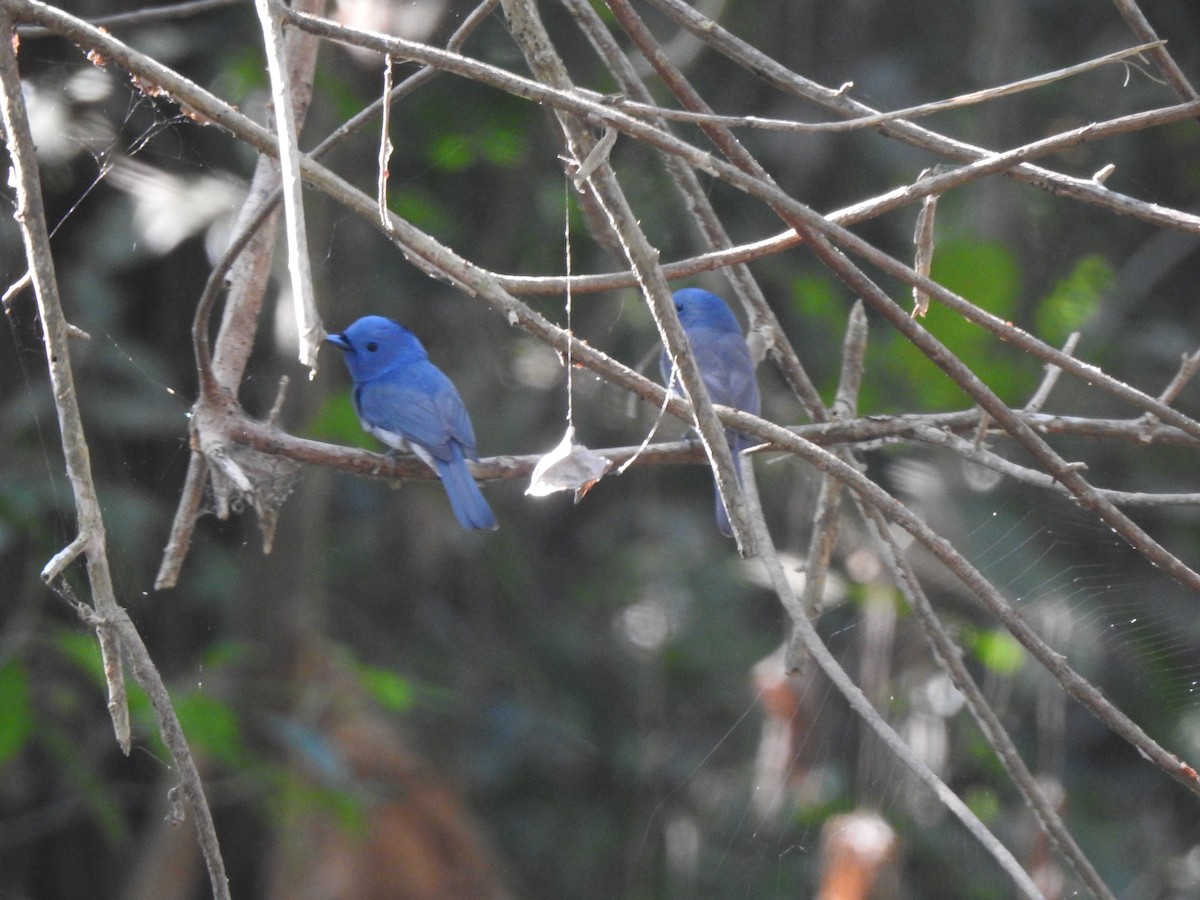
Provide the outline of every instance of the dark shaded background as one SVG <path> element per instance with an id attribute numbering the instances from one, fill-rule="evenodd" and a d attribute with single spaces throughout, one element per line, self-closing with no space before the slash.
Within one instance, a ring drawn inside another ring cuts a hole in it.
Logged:
<path id="1" fill-rule="evenodd" d="M 562 495 L 534 502 L 515 481 L 486 488 L 503 527 L 487 536 L 459 532 L 436 484 L 386 485 L 310 468 L 299 474 L 268 558 L 251 517 L 201 523 L 177 590 L 151 590 L 188 459 L 186 415 L 196 388 L 189 333 L 195 304 L 254 160 L 218 129 L 198 126 L 56 38 L 26 38 L 21 43 L 62 290 L 70 319 L 93 336 L 73 356 L 120 592 L 169 683 L 205 772 L 236 897 L 301 896 L 343 865 L 385 874 L 390 860 L 452 858 L 467 881 L 441 896 L 483 896 L 494 878 L 527 897 L 807 897 L 815 883 L 820 826 L 830 813 L 864 804 L 881 810 L 902 839 L 898 896 L 999 898 L 1012 892 L 991 861 L 863 730 L 818 677 L 798 687 L 792 764 L 780 782 L 763 781 L 761 758 L 770 726 L 751 669 L 786 637 L 780 606 L 712 525 L 708 476 L 701 467 L 640 468 L 604 481 L 577 507 Z M 125 760 L 111 738 L 93 640 L 39 580 L 39 569 L 74 533 L 32 296 L 23 293 L 8 312 L 0 382 L 0 897 L 207 896 L 190 829 L 163 825 L 172 778 L 143 700 L 135 697 L 136 751 Z M 1200 756 L 1200 647 L 1194 603 L 1067 504 L 1007 483 L 981 485 L 952 458 L 918 448 L 885 448 L 868 455 L 871 472 L 955 539 L 1087 676 L 1172 750 Z M 1080 355 L 1154 395 L 1196 345 L 1196 240 L 995 178 L 941 199 L 935 277 L 1052 342 L 1081 325 Z M 727 27 L 794 70 L 885 110 L 1031 76 L 1135 43 L 1114 8 L 1098 2 L 730 2 L 719 16 Z M 391 207 L 480 265 L 503 273 L 562 273 L 565 190 L 551 116 L 496 91 L 445 76 L 394 109 Z M 1188 897 L 1200 892 L 1200 837 L 1193 799 L 1072 706 L 948 585 L 930 587 L 1033 767 L 1067 786 L 1067 820 L 1114 890 L 1126 897 Z M 555 355 L 479 304 L 418 273 L 368 224 L 309 191 L 309 245 L 325 322 L 334 331 L 365 312 L 392 315 L 412 327 L 466 398 L 484 455 L 541 452 L 559 442 L 565 422 L 565 383 Z M 850 522 L 838 552 L 836 602 L 820 626 L 852 672 L 882 647 L 887 714 L 1021 858 L 1037 852 L 1032 820 L 946 687 L 889 588 L 872 582 L 870 555 Z M 930 127 L 998 150 L 1088 121 L 1174 101 L 1145 65 L 1113 67 L 1010 99 L 929 119 Z M 822 211 L 901 185 L 938 160 L 873 134 L 795 135 L 747 132 L 744 140 L 785 190 Z M 265 103 L 265 76 L 254 10 L 247 4 L 189 19 L 114 31 L 250 113 Z M 277 281 L 241 398 L 251 412 L 265 415 L 283 373 L 293 379 L 283 422 L 297 434 L 374 447 L 352 421 L 342 366 L 328 353 L 311 383 L 296 364 Z M 1200 175 L 1200 128 L 1187 122 L 1076 149 L 1046 164 L 1083 177 L 1114 161 L 1113 190 L 1193 211 Z M 849 295 L 800 249 L 752 266 L 811 373 L 831 401 Z M 963 408 L 964 398 L 876 322 L 861 411 L 876 414 Z M 1195 458 L 1175 449 L 1062 443 L 1097 484 L 1135 490 L 1194 490 Z M 699 249 L 653 157 L 622 138 L 613 159 L 647 232 L 669 260 Z M 381 84 L 379 60 L 322 48 L 306 147 L 372 99 Z M 686 71 L 717 111 L 820 120 L 829 118 L 701 50 Z M 630 292 L 576 298 L 575 332 L 622 360 L 636 364 L 658 339 L 640 299 Z M 595 448 L 639 442 L 655 413 L 580 371 L 574 404 L 581 440 Z M 1024 403 L 1042 367 L 934 310 L 927 321 L 1011 404 Z M 792 461 L 756 467 L 777 542 L 792 555 L 806 547 L 815 475 Z M 1161 0 L 1142 5 L 1189 76 L 1200 63 L 1200 7 Z M 394 4 L 415 37 L 442 43 L 471 5 L 454 1 Z M 611 89 L 562 9 L 541 8 L 580 85 Z M 735 240 L 781 231 L 769 212 L 717 185 L 711 192 Z M 1194 509 L 1139 514 L 1138 520 L 1187 561 L 1197 560 Z M 329 165 L 369 191 L 374 182 L 377 134 L 369 132 L 337 152 Z M 472 37 L 467 53 L 524 71 L 498 16 Z M 913 209 L 858 227 L 884 250 L 910 256 Z M 1082 385 L 1064 380 L 1050 408 L 1079 415 L 1129 415 Z M 767 416 L 789 424 L 803 418 L 768 364 L 760 370 Z M 576 272 L 618 269 L 576 221 L 571 244 Z M 16 226 L 0 219 L 0 260 L 9 283 L 25 270 Z M 893 639 L 871 646 L 862 624 L 896 612 Z M 380 829 L 406 798 L 438 810 Z M 136 6 L 96 1 L 66 6 L 89 17 Z M 562 298 L 532 301 L 563 322 Z M 358 896 L 401 894 L 359 882 Z M 1178 406 L 1197 414 L 1192 388 Z M 664 42 L 671 29 L 646 12 Z M 695 281 L 723 292 L 719 276 Z"/>

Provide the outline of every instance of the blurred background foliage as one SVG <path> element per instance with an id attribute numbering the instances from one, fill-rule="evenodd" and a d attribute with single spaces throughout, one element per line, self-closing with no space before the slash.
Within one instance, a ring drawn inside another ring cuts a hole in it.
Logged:
<path id="1" fill-rule="evenodd" d="M 254 156 L 216 128 L 201 127 L 57 38 L 24 36 L 20 47 L 67 315 L 93 337 L 73 353 L 119 590 L 172 689 L 177 710 L 205 772 L 236 897 L 314 897 L 331 873 L 358 872 L 342 896 L 795 897 L 814 891 L 822 823 L 861 804 L 880 809 L 902 845 L 893 897 L 1010 897 L 993 863 L 870 737 L 817 675 L 780 687 L 763 661 L 785 640 L 785 618 L 772 594 L 712 526 L 709 477 L 701 467 L 640 468 L 604 481 L 575 507 L 562 495 L 532 502 L 516 482 L 486 488 L 503 527 L 491 535 L 461 533 L 435 484 L 387 485 L 311 468 L 301 473 L 268 557 L 249 518 L 202 522 L 176 590 L 151 589 L 188 460 L 187 413 L 196 388 L 189 333 L 195 302 L 241 201 Z M 123 759 L 111 735 L 96 644 L 37 574 L 74 532 L 33 299 L 26 291 L 7 311 L 0 388 L 0 897 L 205 897 L 191 826 L 175 828 L 174 781 L 144 698 L 134 692 L 135 752 Z M 978 474 L 942 452 L 905 445 L 869 453 L 870 472 L 961 545 L 1080 670 L 1172 750 L 1200 757 L 1200 633 L 1194 603 L 1065 502 Z M 934 278 L 1053 343 L 1081 329 L 1080 355 L 1155 395 L 1197 343 L 1196 241 L 996 177 L 941 198 Z M 1079 0 L 998 3 L 728 0 L 719 11 L 724 25 L 792 69 L 881 108 L 903 107 L 1022 78 L 1134 43 L 1113 7 Z M 483 267 L 519 274 L 562 273 L 567 204 L 575 272 L 619 267 L 589 237 L 563 183 L 555 125 L 544 109 L 445 75 L 394 108 L 390 207 Z M 1116 892 L 1126 897 L 1188 897 L 1200 894 L 1200 826 L 1192 799 L 1058 693 L 1012 641 L 930 568 L 931 590 L 1031 765 L 1068 792 L 1067 822 Z M 464 394 L 484 455 L 541 453 L 559 442 L 566 417 L 564 375 L 555 354 L 468 298 L 418 273 L 373 227 L 309 191 L 310 253 L 330 331 L 370 311 L 404 320 Z M 851 520 L 842 539 L 822 631 L 851 672 L 882 665 L 879 700 L 888 717 L 1024 861 L 1038 852 L 1034 823 L 960 706 Z M 873 134 L 746 133 L 743 139 L 785 190 L 820 210 L 832 210 L 909 181 L 936 159 Z M 930 119 L 930 127 L 998 149 L 1088 121 L 1174 101 L 1137 63 Z M 260 118 L 268 94 L 253 6 L 246 2 L 190 18 L 115 30 L 119 36 Z M 342 365 L 327 355 L 314 382 L 298 376 L 285 281 L 276 278 L 241 398 L 252 414 L 265 415 L 283 373 L 293 377 L 283 422 L 295 434 L 375 448 L 353 419 Z M 799 247 L 751 267 L 828 402 L 832 400 L 850 295 Z M 1200 179 L 1200 128 L 1185 123 L 1069 150 L 1047 164 L 1081 177 L 1115 162 L 1110 188 L 1194 211 Z M 874 321 L 861 412 L 878 415 L 965 408 L 962 392 L 884 325 Z M 1133 490 L 1194 491 L 1195 460 L 1183 450 L 1071 440 L 1058 445 L 1099 484 Z M 697 46 L 644 13 L 719 112 L 826 119 Z M 645 229 L 668 260 L 697 252 L 697 241 L 653 156 L 622 138 L 612 159 Z M 1042 365 L 934 305 L 925 323 L 1010 404 L 1022 405 L 1042 378 Z M 306 147 L 374 98 L 381 83 L 378 58 L 322 47 Z M 576 297 L 575 333 L 630 364 L 644 358 L 658 338 L 641 300 L 632 291 Z M 655 413 L 582 371 L 575 380 L 579 437 L 593 449 L 639 442 Z M 794 566 L 807 545 L 816 476 L 792 461 L 757 465 L 768 518 Z M 472 6 L 459 0 L 342 4 L 347 21 L 442 43 Z M 1200 6 L 1152 0 L 1142 4 L 1186 72 L 1200 79 Z M 579 84 L 604 92 L 613 86 L 560 6 L 540 7 Z M 782 229 L 770 213 L 717 184 L 711 193 L 735 240 L 757 239 Z M 1194 508 L 1142 512 L 1138 520 L 1191 564 L 1200 557 Z M 328 164 L 371 192 L 378 136 L 371 128 L 336 151 Z M 915 208 L 859 225 L 859 232 L 898 257 L 910 258 Z M 1064 378 L 1048 408 L 1071 415 L 1127 415 L 1113 401 Z M 468 41 L 468 54 L 524 71 L 498 13 Z M 804 420 L 769 364 L 760 369 L 767 416 L 787 424 Z M 26 268 L 14 223 L 0 219 L 0 261 L 11 284 Z M 91 17 L 138 7 L 132 0 L 75 0 L 69 11 Z M 461 880 L 450 888 L 412 862 L 441 854 Z M 563 323 L 562 297 L 530 301 Z M 771 735 L 787 734 L 785 759 L 771 761 Z M 1199 395 L 1189 387 L 1178 406 L 1196 416 Z M 693 281 L 727 294 L 717 274 Z"/>

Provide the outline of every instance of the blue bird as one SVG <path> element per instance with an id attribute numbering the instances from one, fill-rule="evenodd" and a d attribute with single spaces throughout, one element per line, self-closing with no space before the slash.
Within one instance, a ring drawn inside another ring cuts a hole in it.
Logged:
<path id="1" fill-rule="evenodd" d="M 340 334 L 330 334 L 325 340 L 343 350 L 345 362 L 353 380 L 353 406 L 363 428 L 395 450 L 411 450 L 439 474 L 455 516 L 464 529 L 497 529 L 496 519 L 465 464 L 466 459 L 478 460 L 472 424 L 459 394 L 450 379 L 428 359 L 427 353 L 415 335 L 399 324 L 382 316 L 366 316 L 354 322 Z"/>
<path id="2" fill-rule="evenodd" d="M 714 403 L 731 407 L 756 415 L 760 414 L 761 402 L 755 375 L 755 367 L 738 321 L 726 303 L 715 294 L 699 288 L 684 288 L 673 293 L 674 304 L 710 398 Z M 754 443 L 748 436 L 727 428 L 726 435 L 740 475 L 741 451 Z M 731 537 L 732 531 L 726 510 L 718 492 L 716 498 L 716 520 L 721 533 Z M 660 369 L 664 383 L 670 384 L 674 365 L 665 348 L 660 358 Z M 682 387 L 676 377 L 674 390 L 682 396 Z"/>

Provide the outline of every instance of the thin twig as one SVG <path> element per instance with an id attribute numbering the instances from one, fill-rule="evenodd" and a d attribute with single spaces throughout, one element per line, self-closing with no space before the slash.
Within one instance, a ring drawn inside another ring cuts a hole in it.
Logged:
<path id="1" fill-rule="evenodd" d="M 1200 113 L 1200 101 L 1142 112 L 1084 126 L 1002 152 L 992 153 L 972 163 L 932 176 L 919 178 L 912 183 L 826 214 L 829 221 L 842 225 L 855 224 L 989 176 L 1007 171 L 1020 162 L 1051 154 L 1060 150 L 1120 134 L 1191 118 Z M 764 258 L 802 244 L 801 238 L 791 229 L 769 237 L 662 265 L 664 273 L 673 279 Z M 520 295 L 555 295 L 566 289 L 564 276 L 532 276 L 495 273 L 495 277 L 507 290 Z M 572 289 L 579 293 L 594 293 L 629 288 L 637 285 L 634 276 L 627 272 L 571 276 Z M 1200 233 L 1200 219 L 1190 222 L 1185 212 L 1177 220 L 1183 232 Z"/>
<path id="2" fill-rule="evenodd" d="M 790 428 L 790 433 L 817 446 L 866 450 L 883 443 L 913 442 L 943 447 L 971 463 L 983 466 L 1022 483 L 1070 497 L 1069 492 L 1044 472 L 1016 464 L 974 444 L 956 432 L 975 432 L 980 413 L 976 411 L 925 416 L 878 417 Z M 386 455 L 293 436 L 242 416 L 227 422 L 227 440 L 304 464 L 332 468 L 349 474 L 392 481 L 434 479 L 437 475 L 413 457 Z M 1114 438 L 1145 445 L 1143 420 L 1091 420 L 1038 415 L 1027 420 L 1034 426 L 1058 433 L 1101 439 Z M 637 456 L 637 465 L 668 465 L 705 462 L 704 450 L 694 441 L 676 441 L 600 449 L 595 451 L 623 466 Z M 492 455 L 472 464 L 472 471 L 480 481 L 527 479 L 541 455 Z M 1200 493 L 1146 493 L 1097 488 L 1110 502 L 1124 506 L 1200 506 Z M 1197 449 L 1200 444 L 1176 432 L 1161 430 L 1157 439 L 1161 443 L 1177 443 Z M 748 452 L 778 452 L 781 448 L 766 442 Z M 665 408 L 680 400 L 663 392 L 658 400 Z M 724 417 L 722 406 L 715 409 Z"/>
<path id="3" fill-rule="evenodd" d="M 709 112 L 684 111 L 669 109 L 646 102 L 638 102 L 619 97 L 612 101 L 613 105 L 635 116 L 649 116 L 659 119 L 697 125 L 718 125 L 731 128 L 745 127 L 766 130 L 805 133 L 846 132 L 870 128 L 901 119 L 909 120 L 1007 97 L 1097 69 L 1152 50 L 1165 47 L 1166 41 L 1154 40 L 1074 65 L 1003 85 L 897 110 L 830 122 L 809 122 L 754 116 L 720 115 Z M 1198 98 L 1193 96 L 1184 98 L 1185 102 Z"/>
<path id="4" fill-rule="evenodd" d="M 514 324 L 556 345 L 572 338 L 503 291 L 485 274 L 401 220 L 393 220 L 398 230 L 397 241 L 410 252 L 414 263 L 426 271 L 435 272 L 488 301 Z M 616 363 L 583 342 L 573 343 L 573 358 L 611 378 L 613 382 L 661 403 L 664 395 L 660 387 Z M 773 432 L 762 421 L 731 410 L 718 409 L 722 421 L 769 441 L 778 441 L 785 449 L 802 456 L 817 451 L 813 445 L 795 441 L 786 431 Z M 306 176 L 363 216 L 374 216 L 374 203 L 322 168 L 307 163 Z M 1195 789 L 1184 766 L 1152 742 L 1148 744 L 1118 716 L 1113 727 L 1133 741 L 1164 770 Z M 86 34 L 84 43 L 101 43 L 126 57 L 120 63 L 148 68 L 156 78 L 171 80 L 178 89 L 208 104 L 208 98 L 161 67 L 129 55 L 125 47 L 98 34 Z M 203 109 L 269 153 L 273 147 L 272 137 L 218 102 Z M 1088 699 L 1091 686 L 1068 671 L 1057 670 L 1056 674 L 1074 694 Z M 13 0 L 27 14 L 48 21 L 56 21 L 52 11 Z M 685 402 L 673 398 L 667 406 L 674 415 L 687 416 L 690 411 Z M 583 110 L 592 108 L 575 97 L 559 97 L 561 104 Z M 522 88 L 549 99 L 555 96 L 554 92 L 539 85 Z M 1164 406 L 1164 411 L 1174 414 L 1188 431 L 1194 431 L 1195 424 Z M 955 560 L 951 547 L 937 545 L 950 561 Z M 1042 650 L 1043 663 L 1053 665 L 1053 654 Z M 985 593 L 991 588 L 983 579 L 976 586 Z M 382 47 L 391 46 L 388 40 L 372 36 Z M 1010 618 L 1010 627 L 1020 630 L 1022 623 Z M 870 490 L 870 482 L 856 485 L 856 490 Z M 705 164 L 709 171 L 719 168 L 714 160 Z M 888 508 L 895 501 L 876 498 Z M 842 472 L 845 478 L 861 477 L 856 473 Z M 925 532 L 926 539 L 936 545 L 935 537 Z M 908 522 L 911 527 L 920 531 L 918 522 Z M 1035 639 L 1021 632 L 1018 639 Z M 1103 704 L 1096 702 L 1096 709 L 1104 709 Z M 1003 613 L 1003 604 L 994 607 Z"/>
<path id="5" fill-rule="evenodd" d="M 197 306 L 193 324 L 193 338 L 201 395 L 220 407 L 220 386 L 235 396 L 251 350 L 270 271 L 275 230 L 273 218 L 282 194 L 277 160 L 263 153 L 257 162 L 248 197 L 234 231 L 236 236 L 212 270 Z M 155 582 L 156 591 L 173 587 L 177 582 L 209 480 L 208 465 L 196 439 L 181 497 Z M 286 34 L 291 86 L 297 124 L 305 119 L 316 57 L 316 37 L 295 28 Z M 384 105 L 409 93 L 440 73 L 426 66 L 397 85 L 387 97 L 377 100 L 333 132 L 312 151 L 312 158 L 320 158 L 369 123 Z M 448 50 L 460 46 L 496 6 L 499 0 L 485 0 L 463 22 L 447 43 Z M 208 331 L 211 312 L 231 270 L 229 289 L 215 350 L 210 349 Z M 322 7 L 322 0 L 297 0 L 296 8 L 312 12 Z"/>
<path id="6" fill-rule="evenodd" d="M 1054 677 L 1068 694 L 1077 700 L 1103 723 L 1134 746 L 1150 761 L 1193 793 L 1200 796 L 1200 779 L 1195 769 L 1164 749 L 1086 679 L 1081 676 L 1028 625 L 1003 596 L 948 540 L 935 532 L 915 513 L 860 472 L 829 452 L 802 440 L 781 427 L 742 413 L 732 413 L 726 419 L 727 424 L 737 422 L 738 429 L 770 442 L 837 478 L 860 498 L 910 534 L 927 549 L 965 586 Z"/>
<path id="7" fill-rule="evenodd" d="M 1200 584 L 1200 577 L 1146 534 L 1094 491 L 1030 430 L 1024 427 L 981 381 L 929 335 L 904 316 L 900 322 L 891 314 L 898 309 L 886 295 L 813 234 L 809 242 L 827 262 L 852 282 L 859 294 L 873 299 L 873 304 L 891 318 L 895 327 L 920 346 L 1038 458 L 1049 470 L 1123 535 L 1140 552 L 1184 584 Z M 934 283 L 924 279 L 846 231 L 831 224 L 792 199 L 744 173 L 709 158 L 703 162 L 709 170 L 723 171 L 730 181 L 779 206 L 797 224 L 832 234 L 844 243 L 912 283 L 923 285 L 938 302 L 956 305 L 973 319 L 987 323 L 1000 321 Z M 548 332 L 547 323 L 503 292 L 497 292 L 494 283 L 472 268 L 464 268 L 462 259 L 452 265 L 448 251 L 405 223 L 406 236 L 396 238 L 410 252 L 415 263 L 480 294 L 509 315 L 512 323 Z M 1194 433 L 1200 433 L 1200 423 L 1146 397 L 1142 405 L 1170 423 Z M 1096 383 L 1105 381 L 1113 392 L 1144 398 L 1141 394 L 1087 366 L 1085 377 Z M 322 178 L 341 200 L 358 202 L 357 193 L 328 173 Z M 293 21 L 334 34 L 342 34 L 344 30 L 313 18 L 292 14 Z M 409 43 L 362 34 L 361 39 L 380 43 L 380 48 Z M 1082 372 L 1079 363 L 1054 351 L 1068 371 Z M 447 56 L 428 47 L 418 51 L 429 60 Z M 578 98 L 565 93 L 562 105 L 579 104 Z M 1006 334 L 1025 334 L 1003 322 Z M 305 167 L 311 179 L 317 169 L 311 162 Z M 266 148 L 273 142 L 260 135 Z M 1042 344 L 1026 334 L 1031 345 Z M 455 58 L 454 66 L 461 66 L 462 58 Z M 441 259 L 446 265 L 435 265 L 434 260 Z M 732 490 L 736 491 L 736 479 L 732 479 Z M 551 91 L 537 84 L 537 90 Z"/>
<path id="8" fill-rule="evenodd" d="M 802 204 L 777 190 L 758 164 L 725 127 L 702 124 L 701 129 L 739 169 L 758 178 L 745 188 L 765 202 L 802 237 L 816 257 L 914 344 L 1012 435 L 1045 469 L 1068 488 L 1083 506 L 1112 526 L 1132 547 L 1187 588 L 1200 592 L 1200 575 L 1169 551 L 1091 487 L 1079 473 L 1070 468 L 1052 448 L 1025 424 L 964 364 L 939 341 L 905 314 L 881 288 L 830 243 L 831 239 L 872 261 L 940 300 L 945 289 L 883 253 L 846 229 L 832 224 Z M 707 111 L 706 104 L 671 66 L 655 66 L 685 107 Z M 627 0 L 609 0 L 610 6 L 618 15 L 628 6 Z"/>
<path id="9" fill-rule="evenodd" d="M 1024 408 L 1024 413 L 1035 413 L 1040 412 L 1062 373 L 1061 367 L 1052 363 L 1047 363 L 1045 367 L 1045 376 L 1033 395 Z M 1062 349 L 1063 354 L 1069 356 L 1073 354 L 1081 335 L 1078 331 L 1070 333 Z M 1166 403 L 1171 401 L 1160 397 L 1160 401 Z"/>
<path id="10" fill-rule="evenodd" d="M 250 357 L 271 271 L 278 220 L 276 212 L 282 194 L 279 162 L 268 154 L 259 154 L 246 198 L 233 229 L 235 237 L 210 276 L 197 308 L 211 309 L 219 291 L 229 288 L 214 348 L 209 346 L 209 319 L 207 313 L 193 322 L 193 339 L 201 397 L 212 403 L 222 390 L 235 397 Z M 187 475 L 155 580 L 156 591 L 175 587 L 210 483 L 210 470 L 195 429 L 204 419 L 203 415 L 190 417 L 192 451 Z M 295 28 L 286 35 L 286 53 L 289 69 L 288 80 L 297 127 L 304 121 L 311 99 L 318 40 Z M 226 485 L 215 472 L 211 484 L 217 509 L 227 508 Z M 316 12 L 324 8 L 324 0 L 295 0 L 297 8 Z"/>
<path id="11" fill-rule="evenodd" d="M 931 274 L 934 246 L 935 220 L 938 194 L 931 194 L 924 198 L 918 214 L 914 231 L 915 256 L 913 268 L 916 273 L 926 278 Z M 913 286 L 914 306 L 911 314 L 916 317 L 926 316 L 929 304 L 929 296 L 923 289 Z"/>
<path id="12" fill-rule="evenodd" d="M 1180 367 L 1171 380 L 1158 397 L 1159 402 L 1166 404 L 1172 404 L 1186 385 L 1190 382 L 1200 368 L 1200 349 L 1189 356 L 1184 356 Z"/>
<path id="13" fill-rule="evenodd" d="M 813 529 L 806 557 L 804 591 L 800 601 L 805 609 L 811 612 L 819 609 L 831 560 L 838 539 L 842 504 L 842 484 L 822 473 L 813 519 Z M 833 410 L 834 417 L 843 420 L 853 418 L 857 409 L 858 397 L 865 368 L 868 328 L 865 310 L 861 301 L 856 301 L 848 317 L 846 331 L 843 341 L 843 356 L 838 388 Z M 849 465 L 858 464 L 849 448 L 840 448 L 839 452 Z"/>
<path id="14" fill-rule="evenodd" d="M 854 234 L 829 222 L 768 183 L 715 159 L 674 138 L 603 107 L 590 104 L 574 93 L 564 92 L 505 73 L 498 76 L 512 92 L 554 104 L 556 108 L 596 116 L 667 151 L 680 154 L 696 167 L 725 179 L 729 183 L 791 215 L 800 217 L 808 228 L 816 228 L 910 284 L 921 287 L 940 302 L 1038 356 L 1059 363 L 1067 371 L 1143 409 L 1161 416 L 1163 420 L 1200 436 L 1199 423 L 1092 367 L 1066 356 L 1018 328 L 987 313 L 941 286 L 919 276 L 906 266 L 882 253 Z M 357 43 L 425 61 L 462 74 L 481 73 L 492 67 L 406 41 L 357 31 Z M 314 17 L 293 14 L 288 18 L 300 26 L 339 40 L 349 40 L 349 30 Z M 316 167 L 305 170 L 315 181 Z M 340 193 L 334 195 L 345 203 L 350 197 Z M 327 175 L 322 178 L 327 185 L 335 181 Z M 512 308 L 506 300 L 501 306 Z"/>
<path id="15" fill-rule="evenodd" d="M 83 20 L 94 26 L 111 30 L 126 27 L 134 27 L 191 17 L 246 2 L 246 0 L 185 0 L 178 3 L 121 13 L 86 18 Z M 55 32 L 43 27 L 22 26 L 18 29 L 22 38 L 44 37 Z"/>
<path id="16" fill-rule="evenodd" d="M 857 293 L 869 299 L 907 337 L 916 343 L 1033 453 L 1045 467 L 1128 540 L 1140 552 L 1185 585 L 1200 585 L 1200 577 L 1090 488 L 1089 484 L 1067 466 L 1033 431 L 1024 426 L 973 373 L 893 304 L 891 300 L 814 233 L 804 236 L 830 266 L 850 280 Z M 1121 396 L 1137 400 L 1138 405 L 1162 416 L 1163 420 L 1200 436 L 1200 424 L 1089 366 L 1085 366 L 982 310 L 878 251 L 845 229 L 837 227 L 773 187 L 656 132 L 654 136 L 659 142 L 689 156 L 709 171 L 723 173 L 729 182 L 775 205 L 793 220 L 789 224 L 826 233 L 910 283 L 924 287 L 932 297 L 975 321 L 1000 327 L 1011 341 L 1016 334 L 1028 347 L 1043 349 L 1066 369 Z M 459 259 L 457 264 L 437 267 L 433 270 L 480 294 L 509 315 L 512 323 L 545 330 L 544 321 L 503 292 L 497 293 L 494 283 Z M 424 267 L 437 257 L 449 264 L 451 254 L 414 228 L 406 227 L 407 237 L 397 239 L 412 252 L 414 262 Z M 590 109 L 575 96 L 538 85 L 523 88 L 530 92 L 551 91 L 567 106 Z M 343 30 L 307 16 L 291 17 L 302 25 L 338 36 Z M 461 58 L 450 61 L 439 51 L 421 47 L 419 53 L 430 61 L 441 59 L 457 67 L 463 65 Z M 361 39 L 379 43 L 381 49 L 407 43 L 364 34 Z M 346 200 L 358 192 L 340 190 L 336 195 Z M 338 180 L 328 174 L 323 178 L 332 186 Z"/>
<path id="17" fill-rule="evenodd" d="M 970 441 L 941 429 L 930 427 L 919 427 L 912 434 L 912 440 L 949 449 L 962 460 L 989 469 L 1020 483 L 1048 490 L 1067 498 L 1073 495 L 1053 477 L 1042 471 L 1017 464 L 981 447 L 977 441 Z M 1190 506 L 1200 504 L 1200 493 L 1171 494 L 1159 493 L 1132 492 L 1096 487 L 1095 491 L 1113 505 L 1125 507 L 1147 507 Z"/>

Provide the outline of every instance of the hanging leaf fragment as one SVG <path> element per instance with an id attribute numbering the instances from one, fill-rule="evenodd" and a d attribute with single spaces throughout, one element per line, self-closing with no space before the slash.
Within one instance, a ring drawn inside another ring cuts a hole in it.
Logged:
<path id="1" fill-rule="evenodd" d="M 525 493 L 530 496 L 544 496 L 558 491 L 573 490 L 577 504 L 612 466 L 611 460 L 574 441 L 574 426 L 568 426 L 561 442 L 552 450 L 540 459 L 531 476 L 530 484 Z"/>
<path id="2" fill-rule="evenodd" d="M 934 225 L 937 201 L 937 194 L 925 198 L 918 214 L 914 234 L 914 242 L 916 246 L 914 269 L 920 276 L 929 277 L 931 269 L 934 245 Z M 914 305 L 912 312 L 913 318 L 926 316 L 929 304 L 929 294 L 914 285 L 913 291 Z"/>

